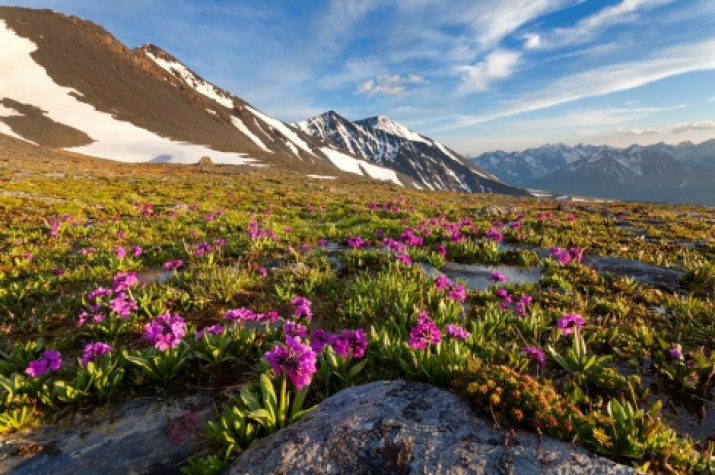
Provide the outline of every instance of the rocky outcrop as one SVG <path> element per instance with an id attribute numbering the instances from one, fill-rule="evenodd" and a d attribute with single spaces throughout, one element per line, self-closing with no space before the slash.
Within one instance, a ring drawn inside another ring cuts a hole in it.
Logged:
<path id="1" fill-rule="evenodd" d="M 454 394 L 425 384 L 399 381 L 373 383 L 345 390 L 323 401 L 316 410 L 300 422 L 255 443 L 240 456 L 229 470 L 229 475 L 294 474 L 456 474 L 629 474 L 638 473 L 630 468 L 596 456 L 577 446 L 548 437 L 538 438 L 536 434 L 519 430 L 494 429 L 490 421 L 476 416 L 464 401 Z"/>
<path id="2" fill-rule="evenodd" d="M 19 433 L 0 438 L 0 473 L 11 473 L 17 475 L 64 475 L 87 474 L 117 475 L 130 474 L 169 474 L 179 473 L 179 468 L 188 458 L 201 450 L 206 442 L 201 437 L 205 423 L 212 415 L 213 401 L 209 393 L 205 393 L 180 399 L 145 398 L 134 400 L 104 414 L 97 410 L 81 418 L 78 414 L 70 427 L 51 426 L 29 434 Z"/>

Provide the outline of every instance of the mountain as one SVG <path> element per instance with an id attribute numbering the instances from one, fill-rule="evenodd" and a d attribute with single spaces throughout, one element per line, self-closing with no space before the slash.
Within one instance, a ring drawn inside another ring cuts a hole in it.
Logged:
<path id="1" fill-rule="evenodd" d="M 206 81 L 177 59 L 155 45 L 145 45 L 135 49 L 129 49 L 101 27 L 88 21 L 47 10 L 37 10 L 0 6 L 0 133 L 39 145 L 117 161 L 196 163 L 205 155 L 218 164 L 278 167 L 282 170 L 325 176 L 360 176 L 379 179 L 406 186 L 415 185 L 408 177 L 345 152 L 314 138 L 295 127 L 268 116 L 237 96 Z"/>
<path id="2" fill-rule="evenodd" d="M 333 111 L 329 111 L 295 125 L 308 134 L 328 142 L 351 154 L 397 171 L 412 178 L 419 186 L 432 190 L 447 190 L 483 193 L 487 192 L 526 195 L 526 191 L 509 186 L 490 173 L 475 166 L 457 153 L 437 141 L 414 132 L 385 116 L 378 116 L 352 122 Z"/>
<path id="3" fill-rule="evenodd" d="M 476 164 L 498 175 L 509 183 L 530 188 L 545 189 L 560 193 L 640 201 L 659 201 L 675 203 L 687 202 L 715 205 L 715 139 L 697 145 L 687 142 L 678 145 L 658 144 L 643 146 L 634 145 L 624 149 L 607 146 L 580 145 L 572 147 L 563 144 L 551 145 L 510 153 L 499 151 L 486 153 L 470 159 Z"/>

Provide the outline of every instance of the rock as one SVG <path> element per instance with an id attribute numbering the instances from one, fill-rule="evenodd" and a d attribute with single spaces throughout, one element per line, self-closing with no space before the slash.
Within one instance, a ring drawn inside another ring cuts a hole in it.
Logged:
<path id="1" fill-rule="evenodd" d="M 497 217 L 501 218 L 516 214 L 520 211 L 517 209 L 512 207 L 498 206 L 491 206 L 485 206 L 479 210 L 478 214 L 487 216 L 492 217 Z"/>
<path id="2" fill-rule="evenodd" d="M 491 421 L 476 416 L 459 396 L 426 384 L 402 381 L 378 382 L 347 389 L 323 401 L 316 410 L 303 420 L 253 444 L 234 463 L 227 473 L 231 475 L 292 474 L 352 474 L 455 474 L 612 474 L 621 475 L 638 473 L 632 469 L 593 455 L 583 448 L 551 438 L 520 430 L 508 435 L 505 429 L 493 430 Z"/>
<path id="3" fill-rule="evenodd" d="M 212 166 L 214 165 L 210 157 L 206 156 L 202 156 L 204 157 L 201 157 L 198 163 L 199 166 Z"/>
<path id="4" fill-rule="evenodd" d="M 100 474 L 105 475 L 179 473 L 179 468 L 188 457 L 200 451 L 205 443 L 201 437 L 205 422 L 212 416 L 213 401 L 209 393 L 201 393 L 196 395 L 179 399 L 144 398 L 131 401 L 105 414 L 94 412 L 68 428 L 51 426 L 34 432 L 13 434 L 0 438 L 0 473 L 11 473 L 15 475 L 49 475 Z"/>

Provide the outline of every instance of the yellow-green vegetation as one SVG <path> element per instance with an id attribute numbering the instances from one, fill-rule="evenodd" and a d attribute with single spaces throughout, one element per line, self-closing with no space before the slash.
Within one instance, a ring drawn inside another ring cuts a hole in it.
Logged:
<path id="1" fill-rule="evenodd" d="M 715 305 L 715 213 L 709 208 L 647 204 L 566 202 L 488 195 L 413 191 L 389 185 L 320 180 L 266 171 L 200 170 L 194 167 L 122 166 L 106 177 L 98 173 L 60 178 L 39 173 L 3 173 L 0 211 L 0 433 L 42 425 L 75 404 L 115 402 L 149 393 L 188 393 L 199 387 L 214 387 L 220 409 L 207 429 L 214 453 L 191 461 L 186 473 L 217 473 L 256 439 L 295 421 L 321 400 L 346 387 L 375 380 L 403 378 L 427 382 L 459 392 L 496 423 L 527 427 L 577 443 L 622 462 L 656 473 L 713 473 L 713 441 L 702 434 L 715 430 L 713 390 L 715 383 Z M 537 283 L 511 282 L 494 270 L 490 284 L 478 289 L 427 271 L 450 263 L 503 265 L 541 272 Z M 591 256 L 622 258 L 683 271 L 674 287 L 658 287 L 615 273 L 599 273 L 581 260 Z M 686 408 L 699 415 L 699 422 L 689 417 Z"/>

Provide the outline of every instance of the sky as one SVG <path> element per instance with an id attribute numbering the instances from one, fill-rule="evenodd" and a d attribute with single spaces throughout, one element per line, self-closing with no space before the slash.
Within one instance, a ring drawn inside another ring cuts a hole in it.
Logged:
<path id="1" fill-rule="evenodd" d="M 67 0 L 0 0 L 1 5 L 47 8 L 95 21 L 131 48 L 150 42 L 163 48 L 206 79 L 244 99 L 266 113 L 287 122 L 300 121 L 332 109 L 351 121 L 383 114 L 468 156 L 494 150 L 516 151 L 549 143 L 626 145 L 660 142 L 704 141 L 715 137 L 715 0 L 202 0 L 137 0 L 107 1 Z"/>

